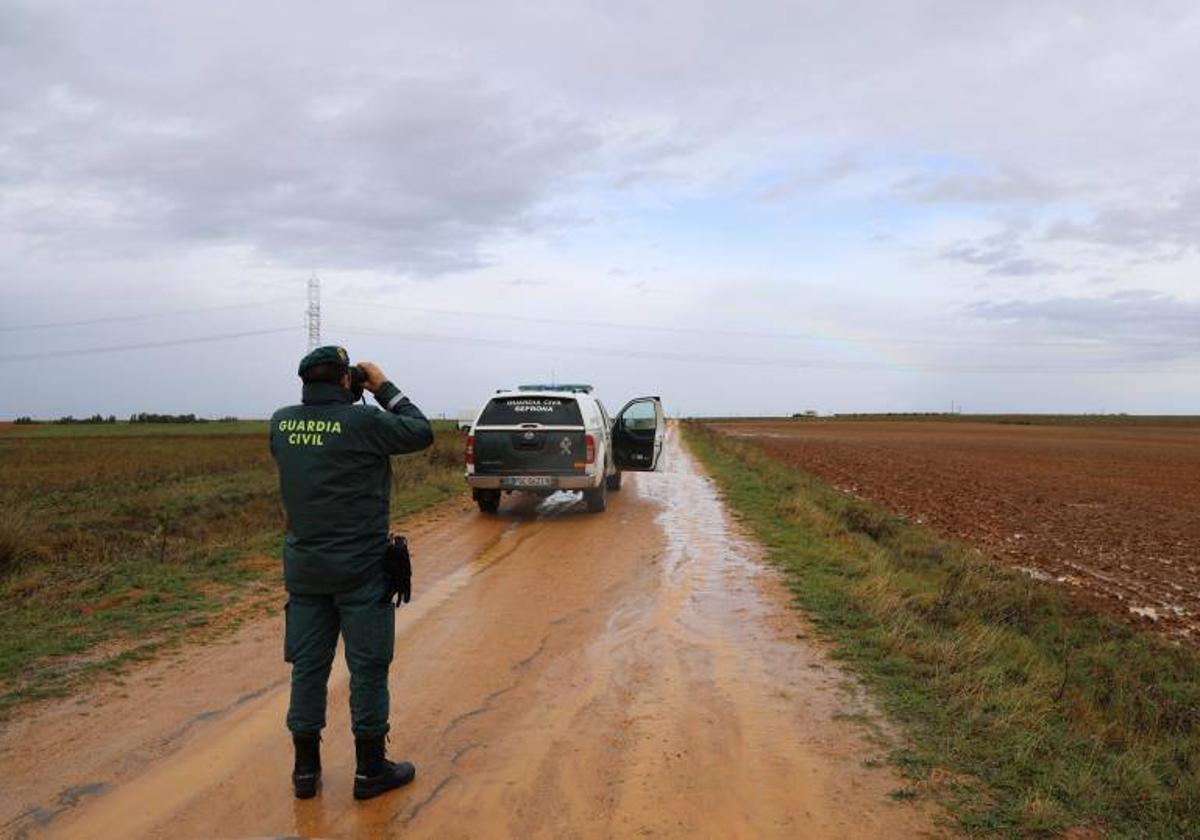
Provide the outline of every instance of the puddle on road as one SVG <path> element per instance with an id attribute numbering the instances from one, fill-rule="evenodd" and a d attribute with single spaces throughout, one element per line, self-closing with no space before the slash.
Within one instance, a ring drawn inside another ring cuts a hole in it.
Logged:
<path id="1" fill-rule="evenodd" d="M 535 508 L 536 518 L 552 518 L 572 511 L 582 504 L 582 494 L 574 491 L 564 491 L 560 490 L 539 501 Z"/>
<path id="2" fill-rule="evenodd" d="M 719 603 L 710 615 L 721 624 L 728 623 L 728 615 L 733 612 L 744 618 L 748 612 L 760 617 L 778 609 L 765 605 L 758 579 L 763 575 L 775 576 L 776 572 L 759 562 L 756 547 L 734 530 L 714 482 L 700 472 L 691 455 L 671 435 L 666 469 L 662 473 L 638 475 L 635 486 L 638 495 L 657 504 L 662 509 L 656 518 L 666 538 L 666 548 L 663 560 L 663 583 L 667 590 L 676 589 L 676 599 L 687 597 L 699 602 Z M 725 636 L 714 628 L 711 636 L 715 640 Z"/>
<path id="3" fill-rule="evenodd" d="M 630 744 L 619 799 L 622 811 L 638 815 L 638 832 L 714 836 L 906 837 L 925 833 L 927 819 L 915 809 L 899 810 L 886 797 L 899 782 L 887 771 L 863 770 L 863 757 L 877 753 L 860 731 L 838 717 L 875 715 L 860 690 L 813 645 L 796 640 L 809 630 L 802 617 L 788 606 L 789 597 L 777 570 L 762 563 L 756 545 L 741 535 L 725 510 L 717 488 L 680 444 L 673 428 L 668 438 L 664 473 L 635 475 L 629 485 L 640 500 L 652 503 L 664 538 L 657 589 L 635 592 L 613 610 L 607 626 L 588 653 L 596 671 L 604 673 L 612 694 L 626 698 L 622 716 L 636 736 L 615 736 Z"/>
<path id="4" fill-rule="evenodd" d="M 492 514 L 502 519 L 511 519 L 515 522 L 527 522 L 558 518 L 568 515 L 587 514 L 582 495 L 579 491 L 559 490 L 543 498 L 528 493 L 516 492 L 502 497 L 501 506 L 497 514 Z"/>

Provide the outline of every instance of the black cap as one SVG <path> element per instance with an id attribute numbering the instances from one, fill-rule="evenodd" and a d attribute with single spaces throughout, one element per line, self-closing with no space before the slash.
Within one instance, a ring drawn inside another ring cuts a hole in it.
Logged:
<path id="1" fill-rule="evenodd" d="M 331 345 L 319 347 L 311 351 L 300 360 L 298 371 L 298 375 L 303 376 L 306 370 L 314 366 L 322 364 L 331 364 L 343 367 L 349 367 L 349 355 L 344 347 Z"/>

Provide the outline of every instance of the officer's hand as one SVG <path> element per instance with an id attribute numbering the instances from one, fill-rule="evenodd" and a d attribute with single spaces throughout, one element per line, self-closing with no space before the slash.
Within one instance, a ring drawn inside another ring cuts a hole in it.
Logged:
<path id="1" fill-rule="evenodd" d="M 388 379 L 379 366 L 371 362 L 357 362 L 358 366 L 363 370 L 367 377 L 364 386 L 368 392 L 375 393 L 378 389 Z"/>

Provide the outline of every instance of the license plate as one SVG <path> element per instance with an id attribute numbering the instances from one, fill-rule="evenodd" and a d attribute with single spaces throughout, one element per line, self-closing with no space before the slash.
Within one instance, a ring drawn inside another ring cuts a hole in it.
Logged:
<path id="1" fill-rule="evenodd" d="M 556 481 L 554 477 L 550 476 L 520 476 L 503 478 L 501 482 L 503 487 L 522 488 L 537 488 L 552 487 L 556 486 Z"/>

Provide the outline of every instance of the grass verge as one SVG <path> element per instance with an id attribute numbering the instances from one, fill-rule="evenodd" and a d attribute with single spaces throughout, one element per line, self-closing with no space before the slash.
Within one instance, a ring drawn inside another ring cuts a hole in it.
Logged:
<path id="1" fill-rule="evenodd" d="M 1071 829 L 1090 829 L 1114 837 L 1200 837 L 1200 654 L 1137 632 L 1075 604 L 1056 589 L 1000 567 L 965 546 L 949 542 L 874 505 L 840 493 L 799 470 L 774 460 L 751 444 L 730 439 L 696 422 L 683 425 L 686 441 L 720 485 L 728 504 L 765 545 L 770 559 L 787 571 L 795 600 L 834 646 L 834 653 L 872 689 L 884 711 L 907 731 L 911 744 L 894 752 L 890 760 L 912 779 L 943 781 L 923 786 L 946 805 L 961 831 L 1007 836 L 1056 836 Z"/>
<path id="2" fill-rule="evenodd" d="M 72 435 L 0 435 L 0 682 L 0 718 L 21 702 L 67 693 L 84 678 L 118 670 L 184 638 L 222 632 L 258 609 L 278 602 L 282 588 L 279 556 L 283 527 L 275 469 L 266 444 L 267 423 L 205 424 L 205 433 L 188 436 L 139 424 L 112 424 L 89 436 L 85 427 L 70 427 Z M 462 439 L 450 423 L 435 423 L 435 444 L 427 451 L 393 459 L 392 515 L 398 519 L 465 491 L 461 475 Z"/>

